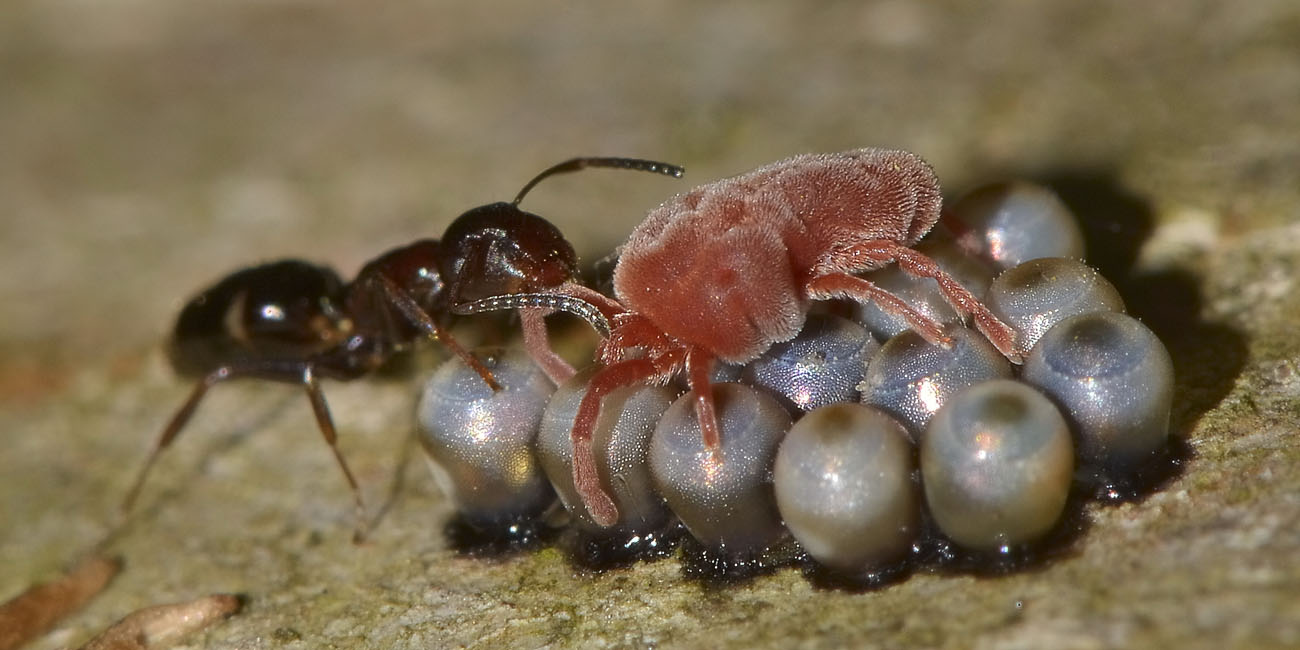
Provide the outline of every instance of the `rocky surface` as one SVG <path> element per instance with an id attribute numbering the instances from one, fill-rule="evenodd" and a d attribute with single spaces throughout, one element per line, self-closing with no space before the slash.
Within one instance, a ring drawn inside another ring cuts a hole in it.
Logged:
<path id="1" fill-rule="evenodd" d="M 244 613 L 189 640 L 193 647 L 692 647 L 697 646 L 954 648 L 1293 647 L 1300 643 L 1300 344 L 1300 291 L 1300 9 L 1292 2 L 904 3 L 485 3 L 455 9 L 431 2 L 376 7 L 350 3 L 21 0 L 0 6 L 0 288 L 0 522 L 0 599 L 51 576 L 101 540 L 127 567 L 103 595 L 33 647 L 73 646 L 134 609 L 224 591 L 247 595 Z M 818 589 L 792 569 L 727 587 L 686 579 L 676 558 L 593 576 L 574 569 L 554 548 L 493 561 L 455 555 L 441 531 L 450 514 L 409 439 L 416 382 L 433 361 L 423 357 L 411 376 L 325 387 L 348 454 L 372 508 L 386 507 L 367 545 L 352 546 L 349 496 L 297 390 L 253 384 L 221 387 L 158 468 L 128 526 L 114 529 L 114 512 L 152 437 L 189 388 L 169 372 L 159 346 L 185 297 L 236 266 L 291 255 L 331 263 L 348 275 L 383 248 L 437 233 L 464 208 L 508 197 L 547 164 L 579 153 L 655 157 L 687 165 L 687 181 L 597 171 L 547 182 L 525 205 L 557 221 L 589 260 L 609 252 L 651 206 L 675 191 L 802 151 L 833 151 L 869 145 L 909 148 L 933 162 L 951 197 L 979 182 L 1018 176 L 1050 183 L 1086 221 L 1091 256 L 1171 349 L 1179 376 L 1173 425 L 1191 453 L 1183 472 L 1145 501 L 1085 509 L 1085 534 L 1042 568 L 997 576 L 927 572 L 867 594 Z"/>

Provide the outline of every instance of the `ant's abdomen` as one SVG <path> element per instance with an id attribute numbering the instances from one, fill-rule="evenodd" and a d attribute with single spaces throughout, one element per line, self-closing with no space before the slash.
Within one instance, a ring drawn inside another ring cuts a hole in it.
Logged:
<path id="1" fill-rule="evenodd" d="M 333 270 L 297 260 L 281 260 L 237 271 L 198 294 L 187 303 L 178 317 L 168 351 L 173 367 L 182 375 L 204 375 L 223 366 L 254 360 L 307 358 L 336 346 L 346 330 L 345 320 L 340 310 L 343 282 Z"/>

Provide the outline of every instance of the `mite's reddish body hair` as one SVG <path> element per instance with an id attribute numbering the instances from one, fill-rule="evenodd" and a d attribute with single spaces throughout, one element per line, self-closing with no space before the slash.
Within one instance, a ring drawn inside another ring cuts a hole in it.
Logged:
<path id="1" fill-rule="evenodd" d="M 842 259 L 854 246 L 884 240 L 911 247 L 939 218 L 941 199 L 938 181 L 926 162 L 907 152 L 866 149 L 836 154 L 803 155 L 777 162 L 740 176 L 705 185 L 665 202 L 637 227 L 622 250 L 614 277 L 615 295 L 626 309 L 646 317 L 666 334 L 733 364 L 753 360 L 776 342 L 792 339 L 803 327 L 809 299 L 806 284 L 815 277 L 831 272 L 870 270 L 885 265 L 887 261 Z"/>

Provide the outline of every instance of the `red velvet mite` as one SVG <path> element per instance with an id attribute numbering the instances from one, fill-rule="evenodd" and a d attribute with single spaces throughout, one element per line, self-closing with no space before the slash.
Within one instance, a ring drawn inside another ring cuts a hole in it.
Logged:
<path id="1" fill-rule="evenodd" d="M 1007 357 L 1018 363 L 1024 352 L 1015 348 L 1013 331 L 931 259 L 912 248 L 939 219 L 942 199 L 937 179 L 928 163 L 908 152 L 869 148 L 838 153 L 799 155 L 677 195 L 650 213 L 622 247 L 614 273 L 614 300 L 589 291 L 561 290 L 496 297 L 453 307 L 455 314 L 543 304 L 579 313 L 607 335 L 596 352 L 603 366 L 593 377 L 572 429 L 575 483 L 594 520 L 606 526 L 616 522 L 619 514 L 597 479 L 590 440 L 602 397 L 616 388 L 638 382 L 665 382 L 684 368 L 693 393 L 704 440 L 719 462 L 720 443 L 709 376 L 714 360 L 740 364 L 755 359 L 775 343 L 792 339 L 803 327 L 811 301 L 840 298 L 872 303 L 903 318 L 929 342 L 946 344 L 941 325 L 857 274 L 895 263 L 910 275 L 935 279 L 947 301 L 981 331 Z"/>

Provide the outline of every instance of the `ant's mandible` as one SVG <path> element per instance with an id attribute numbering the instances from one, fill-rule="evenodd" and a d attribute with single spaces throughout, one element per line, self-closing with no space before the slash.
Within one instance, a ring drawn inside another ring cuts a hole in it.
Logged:
<path id="1" fill-rule="evenodd" d="M 351 283 L 344 283 L 333 269 L 297 260 L 280 260 L 236 271 L 189 300 L 178 317 L 167 353 L 179 375 L 200 377 L 192 391 L 162 431 L 121 506 L 124 514 L 130 511 L 157 457 L 181 432 L 210 388 L 231 379 L 252 378 L 301 385 L 309 398 L 318 425 L 350 487 L 357 510 L 356 540 L 364 537 L 365 511 L 358 484 L 336 444 L 337 434 L 318 380 L 322 377 L 344 381 L 364 377 L 423 337 L 439 341 L 471 367 L 495 390 L 500 388 L 490 371 L 452 338 L 446 328 L 451 305 L 492 295 L 553 291 L 577 285 L 577 258 L 571 245 L 548 220 L 517 207 L 529 190 L 549 176 L 594 167 L 648 171 L 680 178 L 682 168 L 659 162 L 628 158 L 580 157 L 554 165 L 527 182 L 512 202 L 491 203 L 465 212 L 448 226 L 441 241 L 427 238 L 388 251 L 366 264 Z M 552 309 L 545 303 L 535 303 L 520 308 L 526 338 L 537 351 L 539 365 L 554 379 L 566 379 L 574 370 L 548 349 L 542 318 Z"/>

